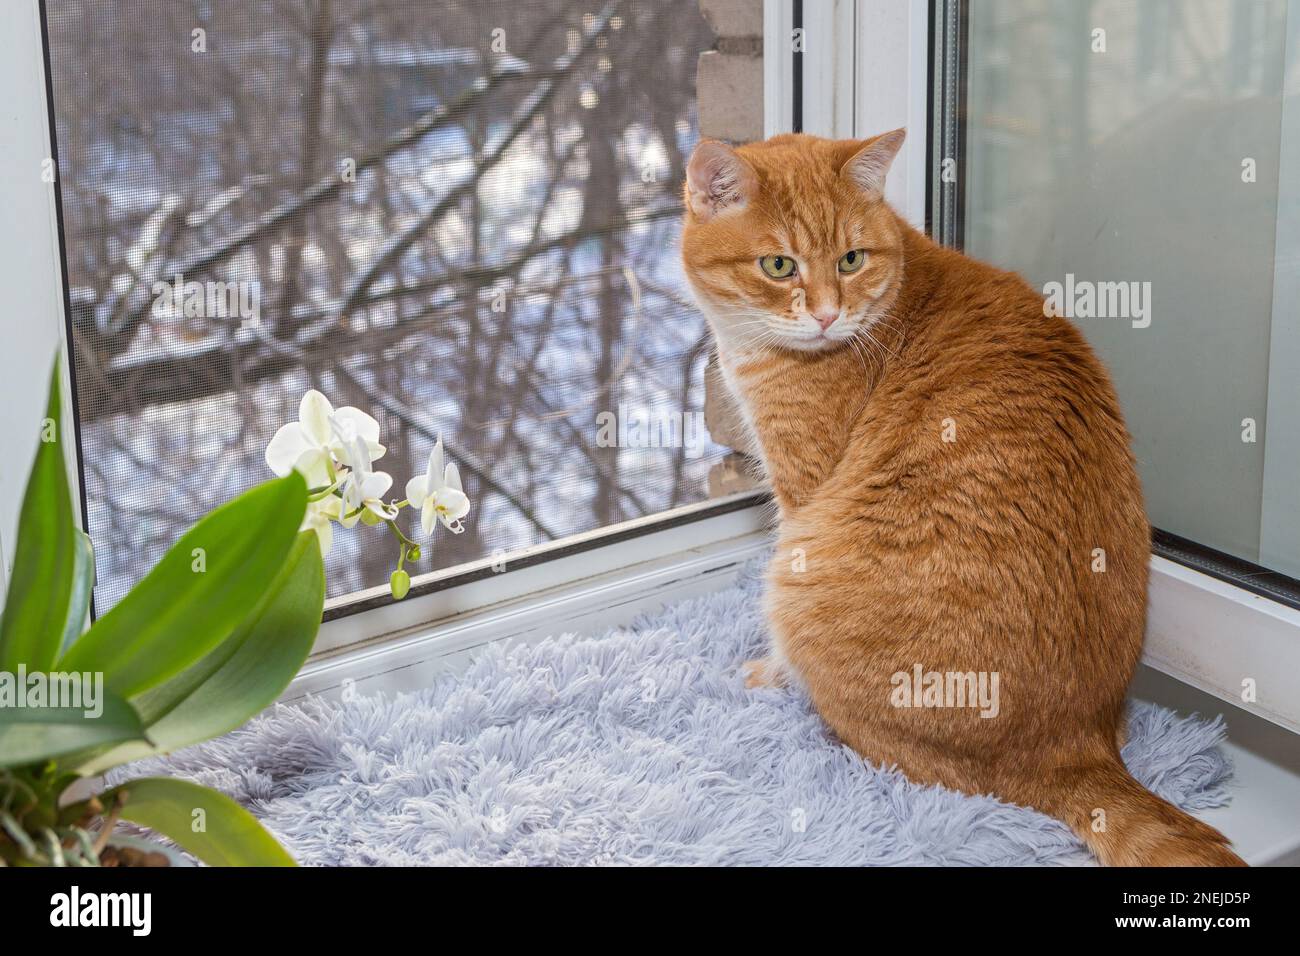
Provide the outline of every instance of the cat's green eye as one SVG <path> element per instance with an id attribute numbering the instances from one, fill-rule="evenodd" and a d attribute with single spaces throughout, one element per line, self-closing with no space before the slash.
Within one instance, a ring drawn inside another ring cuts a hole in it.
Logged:
<path id="1" fill-rule="evenodd" d="M 769 277 L 775 279 L 783 279 L 791 277 L 796 271 L 796 263 L 790 256 L 776 255 L 763 256 L 759 261 L 760 268 Z"/>
<path id="2" fill-rule="evenodd" d="M 842 274 L 850 274 L 856 272 L 862 267 L 866 260 L 866 251 L 858 249 L 850 251 L 841 256 L 837 263 L 838 271 Z"/>

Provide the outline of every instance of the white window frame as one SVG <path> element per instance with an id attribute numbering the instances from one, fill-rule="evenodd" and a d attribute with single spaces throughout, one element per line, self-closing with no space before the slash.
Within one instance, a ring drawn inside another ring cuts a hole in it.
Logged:
<path id="1" fill-rule="evenodd" d="M 0 179 L 0 286 L 7 292 L 3 322 L 4 347 L 0 349 L 0 441 L 6 460 L 0 475 L 0 586 L 5 588 L 11 575 L 17 524 L 28 473 L 37 445 L 56 350 L 66 351 L 63 315 L 63 277 L 57 223 L 58 213 L 54 186 L 41 178 L 52 153 L 39 3 L 33 2 L 0 5 L 0 87 L 6 91 L 7 108 L 0 112 L 0 143 L 4 143 L 7 174 Z M 80 487 L 77 454 L 68 366 L 64 361 L 61 379 L 63 416 L 62 439 L 72 489 Z M 81 508 L 75 508 L 80 525 Z"/>
<path id="2" fill-rule="evenodd" d="M 929 105 L 927 101 L 929 3 L 925 0 L 826 0 L 804 3 L 804 22 L 807 46 L 805 54 L 803 132 L 834 138 L 863 138 L 904 127 L 908 135 L 886 182 L 886 199 L 916 227 L 924 229 L 928 171 L 926 167 Z"/>
<path id="3" fill-rule="evenodd" d="M 641 565 L 693 554 L 703 547 L 764 532 L 770 528 L 770 509 L 751 502 L 753 493 L 740 493 L 726 498 L 710 500 L 511 552 L 436 571 L 412 580 L 421 586 L 458 578 L 463 580 L 394 602 L 382 586 L 326 602 L 326 609 L 376 598 L 377 606 L 324 622 L 312 651 L 316 656 L 407 637 L 455 618 L 536 598 L 544 602 L 549 593 L 614 573 L 631 573 Z M 694 519 L 694 514 L 734 503 L 742 507 L 717 515 Z M 602 538 L 613 538 L 612 543 L 600 543 Z"/>
<path id="4" fill-rule="evenodd" d="M 683 524 L 681 520 L 719 503 L 708 502 L 503 557 L 508 573 L 493 574 L 325 623 L 315 653 L 295 688 L 320 689 L 362 657 L 379 667 L 455 648 L 563 619 L 559 607 L 598 605 L 614 611 L 685 575 L 706 582 L 717 569 L 734 567 L 739 555 L 760 554 L 770 508 L 757 504 Z M 0 280 L 8 293 L 5 348 L 0 350 L 0 436 L 11 462 L 29 462 L 46 394 L 48 367 L 56 347 L 66 348 L 55 191 L 39 177 L 51 143 L 38 1 L 0 5 L 0 85 L 8 92 L 8 107 L 0 117 L 0 142 L 6 143 L 10 174 L 0 180 Z M 921 0 L 820 0 L 805 3 L 804 129 L 824 136 L 864 136 L 905 125 L 911 134 L 892 176 L 889 197 L 912 223 L 925 222 L 929 5 Z M 1294 731 L 1300 731 L 1300 613 L 1192 569 L 1153 555 L 1149 627 L 1144 659 L 1152 667 Z M 791 55 L 765 56 L 766 132 L 781 133 L 794 96 Z M 26 466 L 0 469 L 0 577 L 7 581 Z M 790 0 L 766 0 L 764 49 L 788 51 L 792 21 Z M 69 474 L 79 474 L 70 417 L 64 417 Z M 1258 699 L 1243 702 L 1240 689 L 1245 678 L 1257 680 Z M 534 561 L 553 549 L 564 555 L 509 572 L 512 563 Z M 484 569 L 473 565 L 435 573 L 422 581 Z M 480 622 L 473 634 L 455 623 L 472 617 Z M 62 383 L 66 407 L 72 408 L 66 371 Z"/>
<path id="5" fill-rule="evenodd" d="M 1294 369 L 1300 365 L 1300 267 L 1300 180 L 1286 172 L 1294 170 L 1300 155 L 1300 81 L 1292 68 L 1285 79 L 1292 85 L 1283 94 L 1278 164 L 1279 175 L 1278 216 L 1275 239 L 1275 262 L 1292 266 L 1275 268 L 1269 352 L 1269 369 Z M 1267 409 L 1300 409 L 1300 375 L 1270 374 L 1267 393 L 1260 540 L 1260 563 L 1298 577 L 1300 571 L 1291 544 L 1300 538 L 1300 509 L 1294 508 L 1294 490 L 1300 470 L 1300 429 L 1294 428 L 1294 420 L 1285 414 L 1267 414 Z M 1300 63 L 1300 33 L 1289 28 L 1285 63 Z M 1287 13 L 1288 23 L 1300 22 L 1300 0 L 1290 0 Z"/>
<path id="6" fill-rule="evenodd" d="M 792 0 L 764 0 L 763 32 L 764 106 L 764 138 L 791 131 L 791 121 L 794 98 L 793 40 L 794 21 Z"/>

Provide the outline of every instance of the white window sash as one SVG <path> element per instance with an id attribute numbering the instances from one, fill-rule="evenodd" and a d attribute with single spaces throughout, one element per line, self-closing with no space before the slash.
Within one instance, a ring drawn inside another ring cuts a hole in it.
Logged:
<path id="1" fill-rule="evenodd" d="M 0 284 L 6 294 L 1 322 L 4 344 L 0 351 L 0 444 L 6 459 L 0 473 L 0 595 L 11 576 L 17 525 L 30 466 L 38 443 L 48 392 L 49 377 L 57 350 L 65 348 L 62 274 L 54 184 L 44 182 L 41 175 L 52 155 L 39 3 L 33 0 L 0 4 L 0 88 L 5 91 L 6 107 L 0 114 L 0 142 L 4 143 L 6 170 L 0 181 Z M 74 494 L 80 486 L 66 349 L 62 375 L 62 444 Z M 80 525 L 80 501 L 74 509 Z"/>
<path id="2" fill-rule="evenodd" d="M 387 585 L 326 601 L 326 612 L 373 600 L 373 608 L 334 617 L 323 624 L 313 649 L 315 655 L 333 652 L 348 646 L 407 633 L 447 619 L 556 588 L 576 586 L 585 579 L 625 570 L 709 543 L 766 530 L 770 510 L 750 503 L 755 495 L 745 492 L 727 498 L 710 500 L 441 570 L 413 578 L 413 594 L 400 602 L 390 601 Z M 699 514 L 733 503 L 741 507 L 702 518 Z"/>
<path id="3" fill-rule="evenodd" d="M 792 0 L 764 0 L 763 51 L 764 85 L 764 136 L 769 137 L 791 131 L 791 118 L 793 114 L 794 92 L 793 32 L 794 22 Z"/>
<path id="4" fill-rule="evenodd" d="M 929 6 L 926 0 L 827 0 L 804 3 L 805 46 L 803 95 L 803 132 L 834 138 L 865 138 L 898 128 L 906 128 L 909 136 L 889 173 L 885 197 L 917 228 L 924 228 L 928 172 L 926 166 L 928 133 L 928 40 Z"/>
<path id="5" fill-rule="evenodd" d="M 1300 165 L 1300 72 L 1293 68 L 1285 73 L 1278 162 L 1279 177 L 1278 212 L 1275 241 L 1274 279 L 1268 365 L 1269 373 L 1264 441 L 1264 469 L 1261 508 L 1260 563 L 1295 577 L 1300 576 L 1294 544 L 1300 539 L 1300 508 L 1296 508 L 1296 488 L 1300 483 L 1300 430 L 1295 419 L 1300 413 L 1300 376 L 1293 371 L 1300 367 L 1300 180 L 1293 173 Z M 1300 63 L 1300 29 L 1289 28 L 1285 63 Z M 1289 0 L 1288 24 L 1300 23 L 1300 0 Z"/>

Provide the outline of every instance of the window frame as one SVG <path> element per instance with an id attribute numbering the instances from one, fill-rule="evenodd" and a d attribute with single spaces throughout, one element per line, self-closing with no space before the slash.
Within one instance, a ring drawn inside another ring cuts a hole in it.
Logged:
<path id="1" fill-rule="evenodd" d="M 1295 486 L 1300 470 L 1300 428 L 1287 427 L 1281 415 L 1267 415 L 1264 427 L 1264 467 L 1261 515 L 1260 561 L 1280 562 L 1284 541 L 1300 540 L 1300 510 L 1286 506 L 1287 492 Z M 1269 369 L 1300 366 L 1300 269 L 1275 268 L 1269 356 Z M 1275 238 L 1275 262 L 1300 263 L 1300 179 L 1282 174 L 1279 178 L 1278 215 Z M 1300 166 L 1300 88 L 1294 68 L 1286 78 L 1294 85 L 1282 91 L 1278 170 L 1293 170 Z M 1300 375 L 1270 375 L 1265 408 L 1300 409 Z M 1300 30 L 1287 29 L 1286 63 L 1300 63 Z M 1300 22 L 1300 0 L 1288 0 L 1287 23 Z M 1291 576 L 1300 577 L 1300 568 Z"/>
<path id="2" fill-rule="evenodd" d="M 890 197 L 913 224 L 926 225 L 926 200 L 933 157 L 928 157 L 932 50 L 930 30 L 938 0 L 843 0 L 803 5 L 791 0 L 764 0 L 765 51 L 783 49 L 802 11 L 805 42 L 803 83 L 795 74 L 795 57 L 764 56 L 765 131 L 770 135 L 790 129 L 780 117 L 794 118 L 796 91 L 801 91 L 803 130 L 829 136 L 866 135 L 905 125 L 911 132 Z M 17 461 L 29 461 L 44 404 L 50 357 L 68 344 L 58 183 L 40 182 L 41 161 L 51 158 L 54 144 L 42 0 L 4 6 L 0 22 L 0 79 L 10 94 L 10 107 L 1 119 L 14 170 L 33 172 L 0 180 L 0 278 L 11 292 L 10 335 L 0 361 L 7 401 L 0 408 L 0 437 Z M 685 556 L 766 530 L 771 510 L 764 493 L 744 493 L 643 518 L 504 556 L 506 572 L 492 573 L 489 560 L 420 577 L 406 602 L 381 601 L 365 593 L 348 601 L 365 605 L 348 615 L 331 608 L 317 640 L 313 661 L 426 633 L 467 612 L 575 586 L 674 556 Z M 1150 666 L 1296 732 L 1300 730 L 1300 611 L 1164 557 L 1153 554 L 1149 625 L 1144 659 Z M 0 587 L 8 579 L 25 465 L 0 471 Z M 74 487 L 82 488 L 75 416 L 65 416 L 63 449 Z M 75 409 L 69 363 L 64 363 L 61 386 L 66 407 Z M 1257 701 L 1241 700 L 1241 680 L 1250 675 L 1259 681 Z"/>
<path id="3" fill-rule="evenodd" d="M 30 464 L 35 453 L 56 352 L 67 357 L 65 280 L 57 168 L 52 150 L 52 107 L 47 97 L 48 79 L 43 2 L 6 4 L 0 12 L 0 81 L 10 96 L 0 123 L 13 175 L 0 179 L 0 208 L 6 213 L 0 223 L 0 283 L 9 293 L 5 348 L 0 350 L 0 373 L 5 399 L 0 405 L 0 438 L 9 462 L 0 472 L 0 588 L 6 588 L 11 574 L 18 520 Z M 80 454 L 71 362 L 61 361 L 59 380 L 62 407 L 73 412 L 62 416 L 61 442 L 71 487 L 81 490 L 80 507 L 74 509 L 79 527 L 85 527 L 85 497 L 81 482 Z M 53 183 L 43 182 L 42 171 L 48 161 L 56 173 Z"/>

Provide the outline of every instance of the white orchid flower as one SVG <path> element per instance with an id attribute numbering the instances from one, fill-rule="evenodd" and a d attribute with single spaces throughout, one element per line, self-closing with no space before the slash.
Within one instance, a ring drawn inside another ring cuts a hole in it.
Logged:
<path id="1" fill-rule="evenodd" d="M 380 458 L 386 450 L 379 442 L 379 426 L 376 420 L 361 410 L 350 406 L 335 410 L 327 398 L 317 390 L 312 389 L 305 394 L 300 404 L 299 421 L 285 425 L 278 430 L 266 449 L 265 457 L 268 465 L 277 475 L 284 476 L 295 470 L 303 474 L 310 487 L 321 487 L 331 483 L 330 470 L 332 459 L 343 460 L 345 443 L 355 437 L 365 441 L 370 461 Z"/>
<path id="2" fill-rule="evenodd" d="M 345 442 L 341 442 L 341 460 L 349 469 L 342 485 L 343 512 L 340 522 L 345 528 L 352 528 L 359 518 L 359 509 L 367 510 L 382 520 L 390 520 L 396 517 L 398 509 L 382 502 L 382 497 L 392 485 L 392 478 L 388 473 L 372 471 L 372 460 L 367 441 L 358 435 Z"/>
<path id="3" fill-rule="evenodd" d="M 454 533 L 460 533 L 465 529 L 461 521 L 470 511 L 470 503 L 463 491 L 457 467 L 453 464 L 444 464 L 443 446 L 440 438 L 430 453 L 427 473 L 411 478 L 406 487 L 406 495 L 411 506 L 421 508 L 421 526 L 426 535 L 432 533 L 436 519 L 440 521 Z"/>
<path id="4" fill-rule="evenodd" d="M 372 526 L 387 522 L 401 546 L 396 568 L 390 576 L 390 590 L 395 600 L 402 600 L 410 591 L 411 579 L 403 564 L 422 559 L 422 549 L 398 527 L 396 520 L 404 507 L 419 507 L 424 534 L 432 535 L 438 520 L 457 535 L 465 530 L 462 520 L 472 508 L 464 492 L 457 466 L 444 462 L 444 449 L 440 437 L 431 451 L 426 472 L 411 479 L 406 485 L 407 501 L 384 501 L 394 482 L 390 474 L 374 470 L 373 463 L 387 451 L 379 441 L 379 424 L 373 417 L 352 406 L 336 410 L 321 392 L 309 389 L 300 402 L 298 420 L 279 428 L 264 452 L 268 466 L 281 477 L 297 472 L 305 477 L 310 492 L 299 530 L 314 532 L 323 557 L 328 556 L 333 546 L 335 522 L 350 530 L 359 522 Z"/>
<path id="5" fill-rule="evenodd" d="M 311 530 L 316 532 L 323 557 L 328 555 L 332 547 L 333 535 L 332 521 L 341 521 L 343 501 L 338 497 L 332 494 L 319 501 L 310 502 L 299 531 Z"/>

